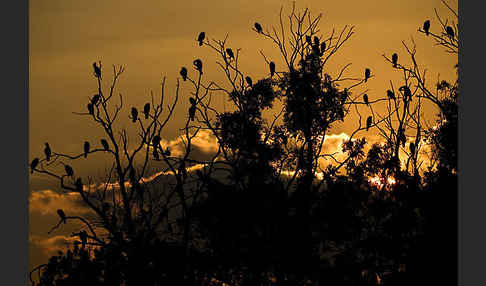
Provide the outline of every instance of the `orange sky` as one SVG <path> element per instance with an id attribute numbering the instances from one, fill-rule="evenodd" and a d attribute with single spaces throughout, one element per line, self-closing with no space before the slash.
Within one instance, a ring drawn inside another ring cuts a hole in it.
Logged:
<path id="1" fill-rule="evenodd" d="M 263 77 L 267 72 L 267 67 L 259 53 L 260 48 L 270 58 L 279 63 L 281 57 L 269 41 L 259 37 L 251 28 L 255 21 L 260 22 L 265 28 L 278 23 L 278 12 L 282 4 L 285 11 L 289 11 L 292 2 L 271 0 L 247 1 L 240 0 L 224 1 L 109 0 L 95 1 L 52 0 L 48 1 L 36 0 L 30 2 L 30 88 L 29 157 L 40 156 L 47 140 L 55 151 L 70 153 L 81 152 L 82 142 L 95 136 L 99 137 L 102 133 L 93 130 L 94 124 L 73 114 L 72 111 L 84 111 L 89 96 L 96 92 L 96 85 L 92 75 L 92 61 L 102 60 L 106 76 L 112 64 L 125 65 L 126 71 L 120 79 L 118 89 L 125 97 L 126 106 L 136 105 L 141 106 L 149 100 L 151 89 L 158 95 L 162 75 L 167 76 L 167 94 L 173 94 L 180 67 L 184 65 L 192 72 L 192 62 L 196 57 L 204 61 L 206 79 L 220 81 L 221 73 L 217 70 L 216 55 L 206 47 L 197 46 L 195 39 L 200 31 L 205 31 L 207 37 L 221 39 L 229 32 L 229 45 L 234 49 L 241 48 L 242 69 L 254 79 Z M 297 1 L 297 8 L 309 7 L 314 14 L 323 13 L 320 27 L 323 34 L 328 35 L 333 27 L 339 29 L 347 24 L 356 26 L 356 33 L 335 57 L 329 67 L 331 75 L 335 75 L 339 68 L 350 62 L 349 76 L 361 76 L 365 67 L 369 67 L 375 77 L 366 85 L 370 99 L 383 96 L 391 79 L 398 83 L 399 76 L 382 57 L 383 53 L 390 55 L 396 51 L 405 61 L 405 52 L 401 44 L 402 39 L 408 41 L 413 37 L 417 45 L 417 59 L 420 65 L 428 69 L 429 82 L 435 82 L 438 72 L 444 79 L 454 79 L 457 58 L 446 53 L 417 31 L 425 19 L 431 19 L 433 31 L 438 25 L 433 9 L 437 8 L 442 15 L 449 15 L 439 0 L 425 1 L 421 0 L 329 1 Z M 45 261 L 40 248 L 57 241 L 46 234 L 52 224 L 57 222 L 56 214 L 40 211 L 41 205 L 32 204 L 30 221 L 31 238 L 39 243 L 31 246 L 31 266 Z M 179 106 L 165 139 L 173 140 L 186 113 L 186 99 Z M 53 183 L 42 176 L 35 175 L 30 179 L 31 191 L 40 191 L 54 188 Z M 334 129 L 333 133 L 349 132 L 357 123 L 352 121 Z M 191 89 L 182 87 L 181 98 L 186 98 Z M 80 163 L 79 170 L 83 172 L 93 165 Z M 127 115 L 121 117 L 121 125 L 129 124 Z M 102 172 L 105 166 L 96 166 L 95 172 Z M 451 6 L 457 10 L 457 2 L 448 1 Z M 60 197 L 51 200 L 66 200 Z M 221 106 L 221 100 L 215 104 Z M 433 116 L 433 110 L 427 110 Z"/>

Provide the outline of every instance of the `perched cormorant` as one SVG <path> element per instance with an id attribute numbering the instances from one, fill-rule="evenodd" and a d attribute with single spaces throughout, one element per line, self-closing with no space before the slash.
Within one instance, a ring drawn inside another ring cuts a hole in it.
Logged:
<path id="1" fill-rule="evenodd" d="M 144 106 L 143 112 L 145 116 L 145 119 L 148 119 L 150 110 L 150 103 L 146 103 Z"/>
<path id="2" fill-rule="evenodd" d="M 423 29 L 428 37 L 429 34 L 430 24 L 430 20 L 426 20 L 423 25 Z"/>
<path id="3" fill-rule="evenodd" d="M 51 155 L 51 150 L 49 145 L 46 141 L 45 146 L 44 152 L 46 156 L 46 161 L 50 161 Z"/>
<path id="4" fill-rule="evenodd" d="M 184 81 L 186 81 L 187 77 L 187 69 L 184 67 L 182 67 L 180 71 L 180 74 Z"/>
<path id="5" fill-rule="evenodd" d="M 258 33 L 263 33 L 262 27 L 259 23 L 255 22 L 254 26 Z"/>
<path id="6" fill-rule="evenodd" d="M 201 32 L 198 37 L 197 41 L 199 42 L 199 46 L 202 46 L 203 44 L 203 42 L 205 38 L 205 32 Z"/>

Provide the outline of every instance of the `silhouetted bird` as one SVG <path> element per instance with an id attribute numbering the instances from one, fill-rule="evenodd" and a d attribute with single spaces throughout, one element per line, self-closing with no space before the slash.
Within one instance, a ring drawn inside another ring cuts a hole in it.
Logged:
<path id="1" fill-rule="evenodd" d="M 90 150 L 90 145 L 88 141 L 85 141 L 84 144 L 84 157 L 87 158 L 87 156 Z"/>
<path id="2" fill-rule="evenodd" d="M 201 75 L 202 73 L 203 75 L 202 66 L 203 68 L 202 64 L 202 61 L 199 59 L 197 59 L 193 61 L 193 63 L 195 67 L 195 69 L 199 71 Z"/>
<path id="3" fill-rule="evenodd" d="M 400 91 L 403 91 L 404 95 L 404 102 L 406 99 L 411 100 L 412 98 L 412 94 L 408 86 L 405 85 L 399 88 Z"/>
<path id="4" fill-rule="evenodd" d="M 314 36 L 313 41 L 314 39 L 314 44 L 318 46 L 319 46 L 320 42 L 319 38 L 316 36 Z"/>
<path id="5" fill-rule="evenodd" d="M 423 25 L 423 29 L 428 37 L 429 34 L 430 24 L 430 20 L 426 20 Z"/>
<path id="6" fill-rule="evenodd" d="M 369 68 L 366 68 L 365 71 L 365 82 L 367 82 L 367 81 L 371 74 L 370 75 L 371 72 Z"/>
<path id="7" fill-rule="evenodd" d="M 109 151 L 109 146 L 108 142 L 104 139 L 101 139 L 101 143 L 104 149 L 104 150 Z"/>
<path id="8" fill-rule="evenodd" d="M 305 36 L 306 42 L 309 46 L 312 46 L 312 40 L 311 36 L 307 35 Z"/>
<path id="9" fill-rule="evenodd" d="M 189 108 L 189 117 L 191 121 L 194 121 L 194 119 L 196 111 L 196 107 L 197 106 L 193 105 Z"/>
<path id="10" fill-rule="evenodd" d="M 51 150 L 49 145 L 46 141 L 45 146 L 44 152 L 46 157 L 46 161 L 50 161 L 51 155 Z"/>
<path id="11" fill-rule="evenodd" d="M 64 167 L 65 167 L 66 175 L 72 177 L 74 173 L 74 172 L 71 166 L 66 164 Z"/>
<path id="12" fill-rule="evenodd" d="M 145 116 L 145 119 L 148 119 L 150 110 L 150 103 L 146 103 L 144 106 L 143 112 Z"/>
<path id="13" fill-rule="evenodd" d="M 88 103 L 87 107 L 90 115 L 94 115 L 94 106 L 90 103 Z"/>
<path id="14" fill-rule="evenodd" d="M 275 64 L 273 61 L 269 63 L 269 65 L 271 77 L 273 77 L 273 76 L 275 72 Z"/>
<path id="15" fill-rule="evenodd" d="M 389 99 L 395 99 L 395 95 L 394 95 L 393 91 L 389 90 L 387 90 L 387 95 Z"/>
<path id="16" fill-rule="evenodd" d="M 186 81 L 187 77 L 187 69 L 184 67 L 182 67 L 180 71 L 180 74 L 184 81 Z"/>
<path id="17" fill-rule="evenodd" d="M 454 31 L 452 27 L 451 26 L 447 26 L 446 28 L 446 32 L 449 37 L 453 38 L 454 36 Z"/>
<path id="18" fill-rule="evenodd" d="M 91 103 L 92 105 L 96 105 L 100 99 L 100 95 L 99 94 L 95 94 L 91 99 Z"/>
<path id="19" fill-rule="evenodd" d="M 248 76 L 246 76 L 245 80 L 246 80 L 247 83 L 251 88 L 252 84 L 252 79 Z"/>
<path id="20" fill-rule="evenodd" d="M 410 150 L 412 157 L 415 153 L 415 145 L 412 141 L 409 145 L 409 150 Z"/>
<path id="21" fill-rule="evenodd" d="M 82 192 L 83 190 L 83 186 L 81 178 L 78 178 L 75 182 L 75 187 L 77 192 Z"/>
<path id="22" fill-rule="evenodd" d="M 227 47 L 226 52 L 231 59 L 234 59 L 234 55 L 232 49 L 228 48 Z"/>
<path id="23" fill-rule="evenodd" d="M 202 46 L 203 44 L 203 42 L 205 38 L 205 32 L 201 32 L 198 37 L 199 46 Z"/>
<path id="24" fill-rule="evenodd" d="M 397 67 L 398 55 L 397 53 L 394 53 L 392 56 L 393 67 L 395 68 Z"/>
<path id="25" fill-rule="evenodd" d="M 31 163 L 30 165 L 31 169 L 31 174 L 33 174 L 34 170 L 37 166 L 39 162 L 39 158 L 34 158 Z"/>
<path id="26" fill-rule="evenodd" d="M 368 131 L 372 124 L 372 116 L 369 116 L 367 119 L 366 131 Z"/>
<path id="27" fill-rule="evenodd" d="M 364 94 L 363 97 L 363 99 L 366 105 L 369 105 L 368 97 L 367 94 Z"/>
<path id="28" fill-rule="evenodd" d="M 322 56 L 326 48 L 326 43 L 324 42 L 322 42 L 320 46 L 320 48 L 321 56 Z"/>
<path id="29" fill-rule="evenodd" d="M 57 212 L 57 213 L 61 219 L 61 220 L 65 225 L 66 221 L 66 216 L 63 210 L 62 209 L 58 209 Z"/>
<path id="30" fill-rule="evenodd" d="M 258 33 L 263 33 L 262 27 L 259 23 L 255 22 L 254 26 Z"/>
<path id="31" fill-rule="evenodd" d="M 192 97 L 191 98 L 190 96 L 189 101 L 191 105 L 196 105 L 196 100 Z"/>
<path id="32" fill-rule="evenodd" d="M 101 68 L 97 66 L 96 62 L 94 62 L 93 65 L 95 77 L 100 78 L 101 76 Z"/>
<path id="33" fill-rule="evenodd" d="M 137 121 L 138 117 L 138 110 L 134 107 L 132 107 L 131 112 L 132 122 L 135 123 Z"/>

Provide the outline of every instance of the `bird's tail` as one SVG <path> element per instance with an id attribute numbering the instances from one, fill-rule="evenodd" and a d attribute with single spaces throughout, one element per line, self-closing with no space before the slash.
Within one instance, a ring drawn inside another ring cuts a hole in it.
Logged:
<path id="1" fill-rule="evenodd" d="M 202 46 L 203 45 L 203 41 L 199 41 L 199 46 Z"/>
<path id="2" fill-rule="evenodd" d="M 87 153 L 86 154 L 85 152 L 84 157 L 87 158 Z"/>

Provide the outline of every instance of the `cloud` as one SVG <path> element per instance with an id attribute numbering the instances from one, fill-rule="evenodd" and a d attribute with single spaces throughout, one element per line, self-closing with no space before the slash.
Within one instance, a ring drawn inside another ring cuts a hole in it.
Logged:
<path id="1" fill-rule="evenodd" d="M 89 211 L 87 207 L 85 207 L 83 201 L 78 193 L 70 192 L 61 193 L 55 192 L 51 190 L 42 190 L 40 191 L 36 191 L 31 193 L 29 200 L 29 206 L 30 212 L 37 212 L 43 215 L 57 215 L 56 211 L 59 209 L 69 210 L 69 213 L 66 215 L 80 215 L 85 214 Z"/>
<path id="2" fill-rule="evenodd" d="M 218 144 L 217 140 L 213 135 L 211 131 L 207 130 L 200 130 L 196 135 L 191 141 L 191 147 L 190 158 L 196 160 L 206 160 L 211 158 L 218 150 Z M 182 157 L 185 153 L 185 136 L 180 136 L 175 139 L 170 141 L 162 139 L 162 145 L 170 148 L 171 152 L 171 156 Z"/>

